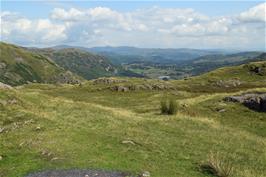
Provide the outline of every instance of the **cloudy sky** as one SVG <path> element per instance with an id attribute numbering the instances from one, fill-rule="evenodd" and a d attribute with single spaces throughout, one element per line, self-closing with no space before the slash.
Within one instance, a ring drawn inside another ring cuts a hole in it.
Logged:
<path id="1" fill-rule="evenodd" d="M 193 1 L 187 2 L 173 1 L 169 2 L 159 1 L 129 1 L 125 2 L 113 1 L 81 1 L 77 2 L 69 1 L 65 2 L 61 1 L 1 1 L 1 33 L 0 40 L 26 46 L 36 46 L 40 47 L 58 45 L 62 44 L 88 47 L 97 46 L 130 46 L 152 48 L 150 47 L 163 48 L 219 48 L 234 49 L 257 50 L 265 50 L 266 32 L 266 3 L 257 1 L 246 1 L 203 2 Z"/>

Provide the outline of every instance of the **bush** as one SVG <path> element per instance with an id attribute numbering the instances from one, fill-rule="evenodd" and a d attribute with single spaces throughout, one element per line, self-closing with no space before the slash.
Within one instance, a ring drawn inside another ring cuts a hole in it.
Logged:
<path id="1" fill-rule="evenodd" d="M 215 154 L 211 153 L 208 158 L 207 162 L 204 163 L 200 165 L 201 170 L 203 170 L 205 172 L 209 173 L 218 177 L 230 177 L 232 175 L 233 169 L 232 162 L 231 164 L 230 160 L 227 160 L 223 157 L 217 153 L 218 154 Z"/>
<path id="2" fill-rule="evenodd" d="M 177 104 L 175 100 L 171 99 L 170 101 L 168 100 L 162 100 L 161 103 L 161 113 L 164 114 L 173 115 L 177 113 Z"/>
<path id="3" fill-rule="evenodd" d="M 175 100 L 171 99 L 169 102 L 169 106 L 168 113 L 169 115 L 173 115 L 177 113 L 177 104 Z"/>
<path id="4" fill-rule="evenodd" d="M 168 101 L 165 100 L 161 101 L 161 113 L 164 114 L 168 114 L 168 107 L 167 102 Z"/>

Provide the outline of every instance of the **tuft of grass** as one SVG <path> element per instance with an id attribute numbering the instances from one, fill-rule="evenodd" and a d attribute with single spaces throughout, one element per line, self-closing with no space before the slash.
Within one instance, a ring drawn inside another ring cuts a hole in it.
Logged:
<path id="1" fill-rule="evenodd" d="M 233 166 L 230 160 L 227 159 L 223 156 L 225 155 L 221 155 L 218 153 L 210 153 L 209 157 L 208 155 L 208 160 L 200 165 L 201 170 L 208 173 L 218 177 L 228 177 L 232 176 L 233 170 Z"/>
<path id="2" fill-rule="evenodd" d="M 169 106 L 168 113 L 169 115 L 173 115 L 177 113 L 177 105 L 176 100 L 172 99 L 169 101 Z"/>
<path id="3" fill-rule="evenodd" d="M 167 101 L 166 100 L 162 100 L 161 103 L 161 113 L 163 114 L 167 114 L 168 112 L 168 108 Z"/>
<path id="4" fill-rule="evenodd" d="M 172 99 L 168 100 L 162 100 L 161 102 L 161 106 L 160 110 L 161 108 L 161 113 L 164 114 L 173 115 L 177 113 L 177 105 L 176 100 Z"/>

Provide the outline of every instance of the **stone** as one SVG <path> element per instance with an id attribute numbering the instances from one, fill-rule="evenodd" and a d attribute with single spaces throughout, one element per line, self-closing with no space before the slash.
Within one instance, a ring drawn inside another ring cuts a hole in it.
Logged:
<path id="1" fill-rule="evenodd" d="M 150 177 L 150 172 L 146 171 L 144 171 L 141 175 L 141 177 Z"/>
<path id="2" fill-rule="evenodd" d="M 6 89 L 11 89 L 13 88 L 9 85 L 5 84 L 1 82 L 0 83 L 0 89 L 3 89 L 8 90 Z"/>
<path id="3" fill-rule="evenodd" d="M 261 112 L 266 112 L 266 93 L 248 93 L 244 94 L 235 96 L 229 96 L 224 98 L 224 101 L 234 102 L 238 102 L 242 104 L 250 109 Z"/>
<path id="4" fill-rule="evenodd" d="M 122 141 L 122 144 L 130 144 L 135 145 L 135 143 L 133 141 L 129 140 L 126 140 Z"/>
<path id="5" fill-rule="evenodd" d="M 0 133 L 3 133 L 5 130 L 5 128 L 0 128 Z"/>
<path id="6" fill-rule="evenodd" d="M 39 126 L 37 126 L 35 130 L 39 131 L 40 129 L 41 131 L 41 127 Z"/>

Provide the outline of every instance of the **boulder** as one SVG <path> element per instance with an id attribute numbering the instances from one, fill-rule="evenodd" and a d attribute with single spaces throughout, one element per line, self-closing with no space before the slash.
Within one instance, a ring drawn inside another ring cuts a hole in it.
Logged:
<path id="1" fill-rule="evenodd" d="M 245 106 L 253 110 L 261 112 L 266 112 L 266 93 L 248 93 L 244 94 L 235 96 L 229 96 L 224 98 L 224 101 L 234 102 L 238 102 L 243 104 Z"/>
<path id="2" fill-rule="evenodd" d="M 9 85 L 5 84 L 1 82 L 0 83 L 0 89 L 6 89 L 4 90 L 8 89 L 12 89 L 13 88 Z"/>

